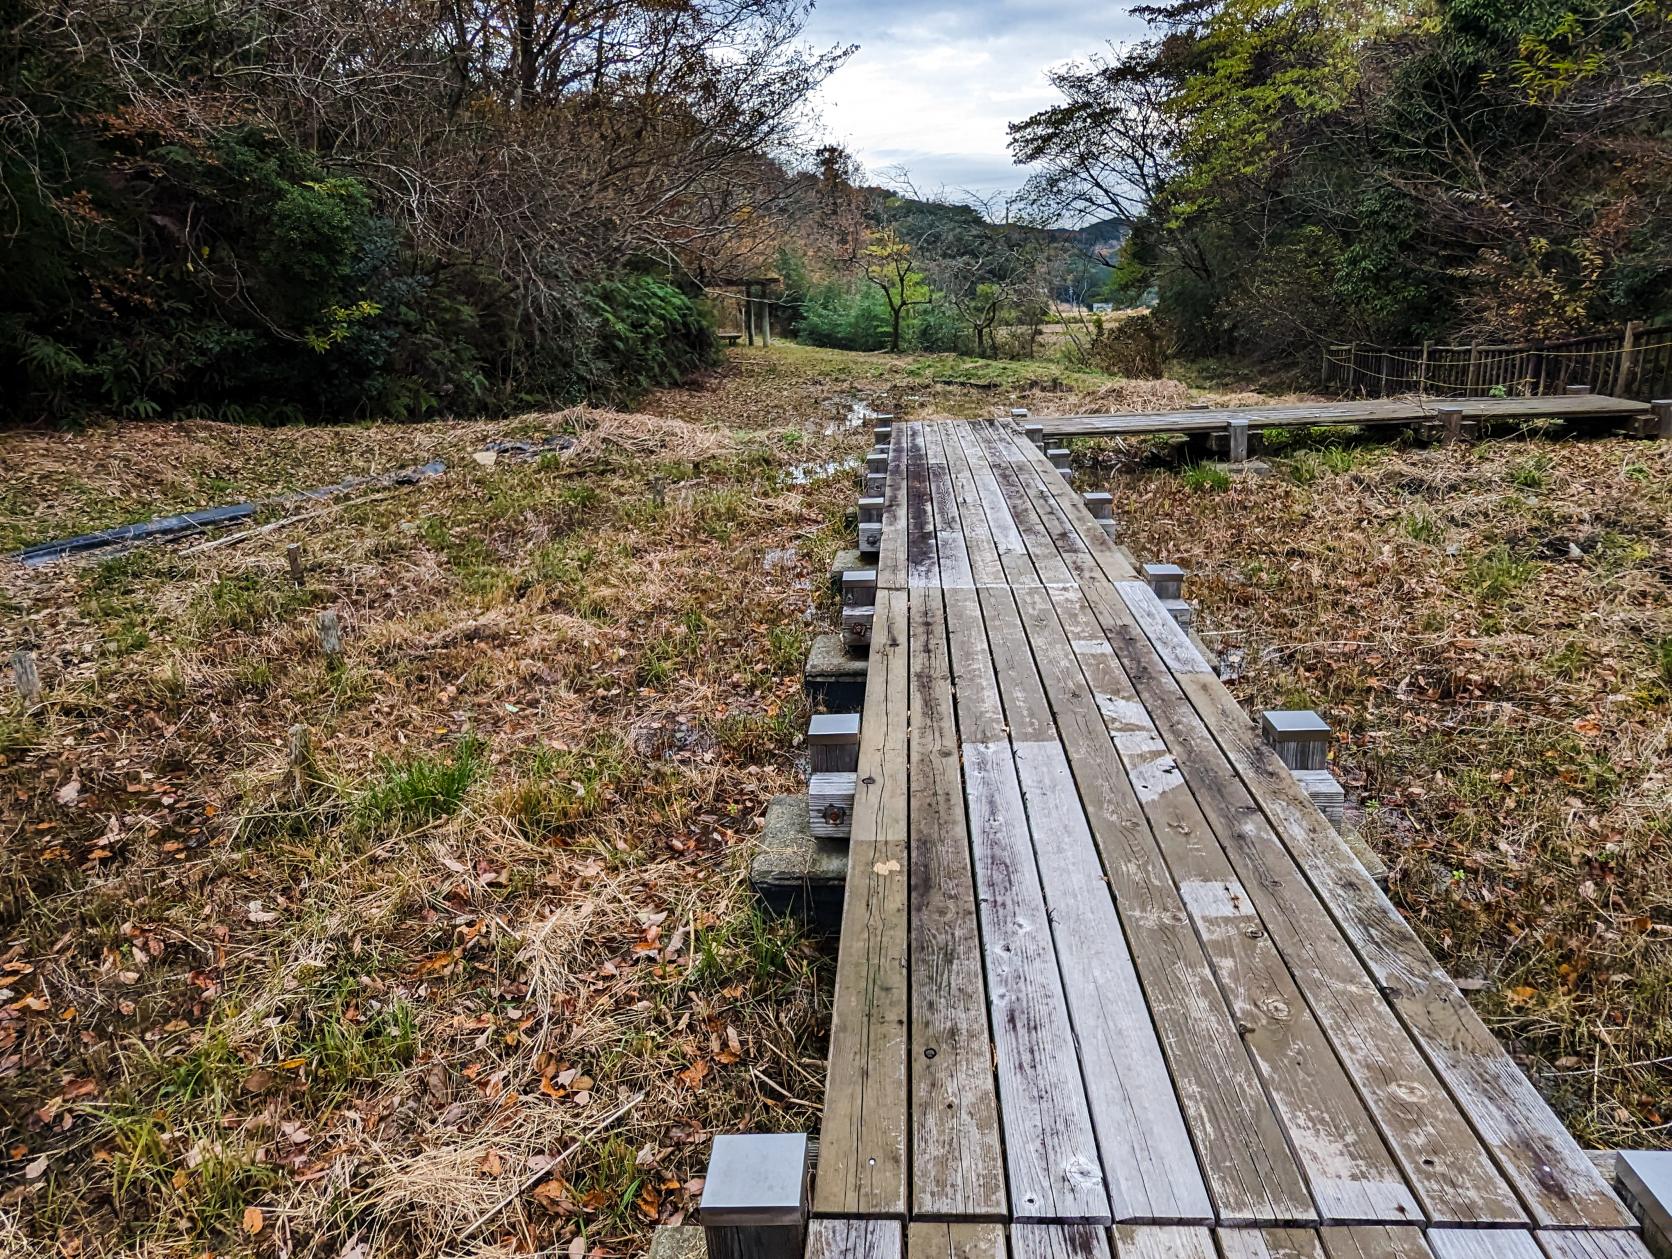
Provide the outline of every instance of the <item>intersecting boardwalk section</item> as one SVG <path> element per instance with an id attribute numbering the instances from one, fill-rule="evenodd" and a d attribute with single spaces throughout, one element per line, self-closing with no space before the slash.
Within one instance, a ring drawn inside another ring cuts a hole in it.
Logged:
<path id="1" fill-rule="evenodd" d="M 1642 1259 L 1633 1218 L 1343 843 L 1061 475 L 1013 425 L 946 421 L 892 427 L 826 1096 L 807 1256 L 817 1259 L 1212 1259 Z"/>
<path id="2" fill-rule="evenodd" d="M 1350 425 L 1359 426 L 1409 425 L 1438 419 L 1442 410 L 1456 407 L 1467 421 L 1550 419 L 1604 420 L 1616 419 L 1645 421 L 1656 415 L 1651 404 L 1593 393 L 1523 398 L 1431 398 L 1414 401 L 1383 400 L 1251 408 L 1235 410 L 1190 410 L 1108 415 L 1043 416 L 1032 419 L 1049 437 L 1124 436 L 1171 433 L 1213 433 L 1226 431 L 1232 421 L 1244 421 L 1252 431 L 1274 428 Z"/>

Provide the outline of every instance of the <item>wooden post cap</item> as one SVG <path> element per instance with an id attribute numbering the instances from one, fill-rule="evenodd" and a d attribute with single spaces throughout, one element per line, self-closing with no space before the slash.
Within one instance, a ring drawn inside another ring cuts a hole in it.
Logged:
<path id="1" fill-rule="evenodd" d="M 1029 417 L 1030 413 L 1027 408 L 1017 407 L 1010 409 L 1010 417 L 1013 419 L 1025 419 Z"/>
<path id="2" fill-rule="evenodd" d="M 1061 469 L 1069 467 L 1071 462 L 1071 452 L 1068 448 L 1056 447 L 1047 449 L 1046 454 L 1048 459 L 1055 468 Z"/>
<path id="3" fill-rule="evenodd" d="M 1569 396 L 1581 396 L 1590 394 L 1592 391 L 1590 385 L 1569 385 L 1565 386 L 1565 394 Z"/>
<path id="4" fill-rule="evenodd" d="M 810 717 L 807 737 L 809 744 L 819 743 L 826 744 L 853 743 L 859 740 L 861 716 L 857 713 L 820 713 Z"/>
<path id="5" fill-rule="evenodd" d="M 1267 710 L 1261 714 L 1261 730 L 1264 741 L 1274 749 L 1284 764 L 1292 770 L 1313 770 L 1326 768 L 1328 747 L 1332 734 L 1330 726 L 1313 710 Z"/>
<path id="6" fill-rule="evenodd" d="M 873 605 L 876 586 L 876 569 L 851 569 L 844 570 L 841 576 L 841 588 L 844 606 Z"/>
<path id="7" fill-rule="evenodd" d="M 1111 493 L 1103 491 L 1086 492 L 1082 497 L 1094 518 L 1101 521 L 1112 519 L 1113 498 Z"/>
<path id="8" fill-rule="evenodd" d="M 1206 410 L 1210 409 L 1210 404 L 1204 401 L 1193 401 L 1186 404 L 1186 410 Z"/>
<path id="9" fill-rule="evenodd" d="M 874 450 L 866 456 L 865 466 L 868 474 L 886 474 L 888 470 L 889 456 L 887 450 Z"/>
<path id="10" fill-rule="evenodd" d="M 858 518 L 860 523 L 873 523 L 880 522 L 885 504 L 884 497 L 867 495 L 858 499 Z"/>
<path id="11" fill-rule="evenodd" d="M 879 446 L 885 446 L 890 443 L 892 434 L 892 425 L 879 425 L 874 428 L 873 433 L 875 441 Z"/>
<path id="12" fill-rule="evenodd" d="M 886 488 L 887 478 L 887 472 L 867 472 L 865 488 L 867 497 L 880 497 Z"/>
<path id="13" fill-rule="evenodd" d="M 701 1201 L 701 1217 L 704 1227 L 800 1226 L 807 1217 L 808 1137 L 804 1134 L 723 1134 L 714 1138 Z"/>
<path id="14" fill-rule="evenodd" d="M 1186 575 L 1185 571 L 1177 565 L 1168 563 L 1147 563 L 1142 566 L 1142 574 L 1145 581 L 1156 595 L 1163 600 L 1178 599 L 1182 596 L 1182 585 Z"/>
<path id="15" fill-rule="evenodd" d="M 1025 424 L 1023 430 L 1027 439 L 1043 449 L 1044 443 L 1044 425 L 1036 423 Z"/>

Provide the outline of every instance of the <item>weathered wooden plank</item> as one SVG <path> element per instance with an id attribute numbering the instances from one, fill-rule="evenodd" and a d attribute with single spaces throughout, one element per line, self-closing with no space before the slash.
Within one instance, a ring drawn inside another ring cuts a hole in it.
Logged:
<path id="1" fill-rule="evenodd" d="M 1081 782 L 1108 771 L 1108 743 L 1113 738 L 1127 782 L 1216 975 L 1323 1217 L 1335 1221 L 1421 1219 L 1418 1206 L 1323 1032 L 1312 1015 L 1184 781 L 1177 762 L 1133 696 L 1129 682 L 1077 586 L 1020 590 L 1016 595 L 1051 702 Z M 1000 475 L 1018 518 L 1020 531 L 1034 554 L 1057 553 L 1025 485 L 1006 473 Z"/>
<path id="2" fill-rule="evenodd" d="M 1432 1228 L 1425 1233 L 1425 1238 L 1436 1259 L 1545 1259 L 1531 1232 L 1522 1229 Z"/>
<path id="3" fill-rule="evenodd" d="M 1325 1259 L 1321 1243 L 1315 1230 L 1306 1228 L 1221 1228 L 1216 1231 L 1216 1237 L 1224 1259 Z"/>
<path id="4" fill-rule="evenodd" d="M 1629 416 L 1648 412 L 1647 404 L 1603 395 L 1563 396 L 1495 399 L 1487 398 L 1433 399 L 1427 402 L 1369 401 L 1210 411 L 1190 410 L 1113 415 L 1031 416 L 1048 437 L 1110 436 L 1176 432 L 1180 433 L 1224 431 L 1230 418 L 1247 419 L 1250 429 L 1300 426 L 1406 424 L 1432 417 L 1437 407 L 1447 405 L 1461 406 L 1467 419 L 1506 419 Z"/>
<path id="5" fill-rule="evenodd" d="M 902 1259 L 902 1224 L 896 1220 L 838 1218 L 834 1219 L 816 1219 L 809 1222 L 804 1259 Z"/>
<path id="6" fill-rule="evenodd" d="M 1414 1227 L 1396 1226 L 1355 1226 L 1351 1227 L 1326 1227 L 1319 1230 L 1320 1239 L 1329 1259 L 1433 1259 L 1420 1230 Z"/>
<path id="7" fill-rule="evenodd" d="M 1007 1259 L 1006 1231 L 1002 1225 L 989 1223 L 927 1222 L 914 1220 L 907 1229 L 906 1259 Z"/>
<path id="8" fill-rule="evenodd" d="M 1043 872 L 1058 870 L 1065 903 L 1074 904 L 1071 883 L 1097 877 L 1097 862 L 1088 852 L 1085 869 L 1075 867 L 1070 846 L 1090 837 L 1118 909 L 1118 919 L 1094 931 L 1082 922 L 1074 933 L 1060 932 L 1058 947 L 1104 947 L 1124 929 L 1159 1039 L 1175 1080 L 1204 1178 L 1222 1221 L 1289 1221 L 1316 1218 L 1312 1202 L 1244 1048 L 1224 999 L 1129 785 L 1109 755 L 1107 736 L 1083 686 L 1076 705 L 1065 695 L 1059 734 L 1034 659 L 1043 627 L 1029 623 L 1036 646 L 1032 649 L 1015 598 L 1040 593 L 1023 583 L 980 590 L 994 664 L 1004 681 L 1005 716 L 1033 821 L 1034 846 Z M 1009 512 L 992 468 L 968 429 L 958 435 L 971 479 L 990 479 L 998 493 L 980 496 L 992 508 Z M 1012 519 L 1010 530 L 1020 539 L 1023 531 Z"/>
<path id="9" fill-rule="evenodd" d="M 1003 712 L 976 593 L 970 585 L 946 587 L 944 596 L 963 762 L 965 796 L 982 926 L 982 956 L 987 976 L 1012 1214 L 1016 1219 L 1109 1220 L 1109 1208 L 1046 909 L 1028 836 L 1026 812 L 1003 724 Z M 941 469 L 929 464 L 938 538 L 963 529 L 958 504 Z M 992 560 L 990 538 L 978 535 L 986 545 L 972 560 L 984 566 Z"/>
<path id="10" fill-rule="evenodd" d="M 1094 611 L 1137 689 L 1119 689 L 1119 673 L 1109 673 L 1106 705 L 1158 730 L 1182 764 L 1186 781 L 1217 834 L 1247 893 L 1383 1132 L 1429 1216 L 1440 1222 L 1525 1222 L 1526 1217 L 1469 1126 L 1403 1028 L 1324 907 L 1308 887 L 1200 717 L 1153 652 L 1156 642 L 1143 634 L 1129 608 L 1079 566 L 1088 608 Z M 1192 644 L 1160 610 L 1141 583 L 1120 586 L 1132 604 L 1144 606 L 1163 654 L 1202 675 L 1209 671 Z M 1225 719 L 1245 732 L 1251 727 L 1233 701 Z M 1050 491 L 1053 479 L 1036 469 L 1039 484 Z M 1203 685 L 1222 691 L 1215 679 L 1204 679 Z"/>
<path id="11" fill-rule="evenodd" d="M 907 1041 L 907 812 L 908 610 L 905 591 L 890 589 L 878 591 L 876 624 L 861 733 L 860 763 L 853 813 L 849 865 L 833 1005 L 829 1060 L 814 1211 L 819 1215 L 904 1216 L 907 1209 L 906 1127 L 908 1110 Z"/>
<path id="12" fill-rule="evenodd" d="M 1117 588 L 1127 608 L 1153 644 L 1288 853 L 1522 1201 L 1537 1225 L 1628 1229 L 1634 1221 L 1578 1145 L 1363 868 L 1271 750 L 1260 742 L 1245 715 L 1142 583 L 1121 583 Z"/>
<path id="13" fill-rule="evenodd" d="M 1535 1234 L 1537 1243 L 1549 1259 L 1649 1259 L 1650 1252 L 1638 1232 L 1622 1230 L 1541 1230 Z"/>
<path id="14" fill-rule="evenodd" d="M 1114 1218 L 1118 1220 L 1211 1220 L 1214 1212 L 1182 1116 L 1090 834 L 1070 782 L 1060 791 L 1067 774 L 1060 747 L 1045 741 L 1013 744 L 1017 775 L 1029 807 L 1029 823 L 1047 907 Z M 975 532 L 974 550 L 986 551 L 970 469 L 960 449 L 956 467 L 957 500 L 970 505 L 966 530 Z M 1001 733 L 1007 721 L 994 697 L 980 690 L 968 699 L 979 704 L 990 729 Z M 1011 624 L 1015 609 L 996 592 L 986 597 L 998 600 Z M 1017 676 L 1001 668 L 1007 689 L 1016 686 Z M 1040 833 L 1056 836 L 1059 843 L 1039 843 Z"/>
<path id="15" fill-rule="evenodd" d="M 1111 1231 L 1115 1259 L 1217 1259 L 1211 1232 L 1205 1227 L 1178 1225 L 1118 1225 Z"/>
<path id="16" fill-rule="evenodd" d="M 1111 1259 L 1105 1229 L 1082 1225 L 1057 1225 L 1017 1224 L 1011 1227 L 1010 1246 L 1012 1259 Z"/>
<path id="17" fill-rule="evenodd" d="M 911 1059 L 912 1101 L 911 1203 L 914 1214 L 950 1218 L 1006 1218 L 1007 1199 L 975 892 L 959 765 L 960 745 L 955 720 L 933 510 L 922 425 L 906 425 L 911 715 L 910 747 Z"/>

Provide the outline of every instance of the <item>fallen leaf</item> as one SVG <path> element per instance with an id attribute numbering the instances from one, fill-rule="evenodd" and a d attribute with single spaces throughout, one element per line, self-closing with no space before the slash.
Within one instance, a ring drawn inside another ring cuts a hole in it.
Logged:
<path id="1" fill-rule="evenodd" d="M 245 1207 L 242 1218 L 243 1229 L 252 1234 L 258 1234 L 264 1226 L 264 1215 L 259 1207 L 253 1205 Z"/>
<path id="2" fill-rule="evenodd" d="M 28 1163 L 24 1170 L 25 1179 L 32 1181 L 40 1178 L 47 1170 L 49 1166 L 49 1158 L 45 1153 Z"/>

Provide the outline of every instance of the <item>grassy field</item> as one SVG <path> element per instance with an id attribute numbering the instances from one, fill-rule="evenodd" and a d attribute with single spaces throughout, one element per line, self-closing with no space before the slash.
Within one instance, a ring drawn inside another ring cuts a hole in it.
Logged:
<path id="1" fill-rule="evenodd" d="M 1178 382 L 1126 382 L 1045 365 L 775 348 L 733 353 L 714 379 L 651 397 L 632 415 L 580 410 L 487 423 L 260 430 L 200 423 L 1 436 L 0 548 L 197 506 L 272 496 L 443 457 L 450 471 L 420 484 L 261 508 L 263 531 L 209 550 L 176 543 L 32 570 L 0 565 L 1 646 L 36 649 L 47 697 L 31 714 L 0 695 L 0 1121 L 10 1134 L 0 1170 L 0 1253 L 53 1255 L 638 1253 L 654 1224 L 682 1219 L 696 1201 L 708 1138 L 716 1129 L 816 1127 L 831 973 L 827 947 L 755 912 L 743 884 L 752 833 L 770 796 L 801 789 L 799 669 L 809 636 L 832 616 L 823 589 L 875 411 L 963 415 L 1177 406 L 1193 395 Z M 1080 488 L 1116 488 L 1133 550 L 1189 566 L 1208 630 L 1241 656 L 1245 699 L 1319 706 L 1345 734 L 1337 754 L 1371 840 L 1394 864 L 1394 895 L 1589 1141 L 1656 1141 L 1666 1107 L 1672 881 L 1667 851 L 1672 459 L 1654 444 L 1526 442 L 1414 452 L 1335 441 L 1282 451 L 1269 478 L 1239 480 L 1088 443 Z M 472 459 L 489 440 L 563 438 L 535 458 Z M 322 656 L 315 619 L 332 608 L 346 630 L 341 660 Z M 292 585 L 283 552 L 301 543 L 306 580 Z"/>

